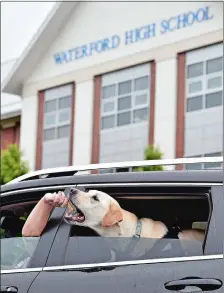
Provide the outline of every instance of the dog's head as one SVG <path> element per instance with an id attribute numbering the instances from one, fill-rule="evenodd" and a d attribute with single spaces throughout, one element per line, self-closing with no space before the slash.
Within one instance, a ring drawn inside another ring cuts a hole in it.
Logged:
<path id="1" fill-rule="evenodd" d="M 75 225 L 91 227 L 97 226 L 102 225 L 100 226 L 107 227 L 112 226 L 119 222 L 123 220 L 122 210 L 117 201 L 113 198 L 107 194 L 103 192 L 95 190 L 89 190 L 88 192 L 84 192 L 74 188 L 71 190 L 70 199 L 72 205 L 69 204 L 64 217 L 66 223 Z"/>

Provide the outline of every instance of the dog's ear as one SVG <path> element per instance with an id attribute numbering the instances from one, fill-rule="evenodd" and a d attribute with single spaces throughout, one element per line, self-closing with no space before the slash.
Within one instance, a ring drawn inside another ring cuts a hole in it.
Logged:
<path id="1" fill-rule="evenodd" d="M 105 215 L 102 221 L 102 224 L 100 224 L 104 227 L 109 227 L 114 225 L 119 222 L 123 220 L 123 217 L 122 212 L 120 207 L 114 203 L 111 203 L 109 209 L 108 213 Z"/>

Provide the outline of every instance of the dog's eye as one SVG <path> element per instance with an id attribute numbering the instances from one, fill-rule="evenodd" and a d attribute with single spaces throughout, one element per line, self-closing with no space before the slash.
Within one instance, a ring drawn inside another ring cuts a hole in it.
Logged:
<path id="1" fill-rule="evenodd" d="M 99 198 L 95 195 L 91 197 L 94 199 L 92 200 L 99 201 Z"/>

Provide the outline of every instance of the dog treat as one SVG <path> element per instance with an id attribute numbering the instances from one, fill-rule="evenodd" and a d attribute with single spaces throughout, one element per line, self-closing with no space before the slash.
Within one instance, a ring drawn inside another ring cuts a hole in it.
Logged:
<path id="1" fill-rule="evenodd" d="M 69 187 L 65 189 L 64 192 L 65 196 L 69 199 L 67 206 L 67 210 L 68 209 L 70 214 L 73 215 L 77 214 L 77 210 L 75 206 L 73 204 L 70 199 L 72 187 Z"/>

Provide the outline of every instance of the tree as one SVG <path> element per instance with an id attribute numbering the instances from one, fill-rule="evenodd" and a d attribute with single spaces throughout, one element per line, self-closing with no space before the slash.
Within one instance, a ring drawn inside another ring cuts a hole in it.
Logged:
<path id="1" fill-rule="evenodd" d="M 150 145 L 146 147 L 144 153 L 144 159 L 147 160 L 158 160 L 162 159 L 163 154 L 162 153 L 159 148 L 152 145 Z M 135 171 L 163 171 L 163 166 L 147 166 L 143 167 L 138 167 L 133 170 Z"/>
<path id="2" fill-rule="evenodd" d="M 5 184 L 18 177 L 25 174 L 29 171 L 28 164 L 27 162 L 22 160 L 22 155 L 17 145 L 15 144 L 10 144 L 6 150 L 2 151 L 1 156 L 1 184 Z"/>

